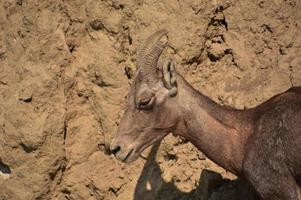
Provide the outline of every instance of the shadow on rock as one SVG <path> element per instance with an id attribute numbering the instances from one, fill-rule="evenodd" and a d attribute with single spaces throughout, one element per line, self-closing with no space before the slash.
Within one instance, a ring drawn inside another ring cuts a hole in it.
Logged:
<path id="1" fill-rule="evenodd" d="M 155 160 L 157 152 L 160 146 L 161 141 L 153 145 L 147 161 L 139 178 L 136 186 L 134 196 L 134 200 L 203 200 L 258 200 L 259 198 L 253 188 L 247 183 L 240 179 L 233 180 L 223 179 L 220 174 L 212 171 L 207 170 L 203 170 L 201 174 L 198 187 L 189 192 L 184 192 L 178 189 L 174 182 L 165 182 L 161 176 L 162 172 L 159 165 Z"/>

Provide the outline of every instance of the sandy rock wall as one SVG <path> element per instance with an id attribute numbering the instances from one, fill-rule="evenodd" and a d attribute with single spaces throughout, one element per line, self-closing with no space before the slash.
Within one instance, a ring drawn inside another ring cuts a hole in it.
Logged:
<path id="1" fill-rule="evenodd" d="M 0 199 L 83 199 L 87 200 L 102 199 L 204 199 L 200 186 L 206 184 L 199 179 L 203 169 L 208 169 L 218 172 L 228 178 L 235 178 L 209 161 L 187 141 L 169 136 L 160 145 L 147 152 L 136 162 L 129 165 L 125 165 L 115 160 L 108 150 L 108 146 L 116 130 L 124 105 L 131 78 L 136 68 L 136 51 L 145 38 L 158 29 L 165 28 L 169 31 L 169 45 L 162 58 L 172 57 L 177 63 L 177 70 L 195 87 L 221 104 L 226 104 L 240 109 L 255 106 L 272 96 L 293 86 L 301 86 L 301 2 L 294 0 L 274 0 L 270 1 L 252 0 L 216 0 L 212 1 L 198 0 L 179 1 L 175 0 L 158 1 L 134 0 L 62 1 L 48 0 L 44 1 L 32 0 L 0 0 Z M 218 199 L 219 194 L 233 194 L 242 185 L 234 181 L 230 182 L 211 195 L 210 199 Z M 152 155 L 147 160 L 148 152 Z"/>

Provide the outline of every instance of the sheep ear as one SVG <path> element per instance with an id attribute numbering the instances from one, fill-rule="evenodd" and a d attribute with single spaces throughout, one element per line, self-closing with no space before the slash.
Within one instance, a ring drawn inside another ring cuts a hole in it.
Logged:
<path id="1" fill-rule="evenodd" d="M 177 95 L 177 88 L 176 75 L 175 64 L 173 60 L 169 60 L 167 61 L 166 61 L 162 68 L 163 77 L 162 75 L 164 85 L 169 91 L 169 95 L 172 96 L 172 97 Z"/>

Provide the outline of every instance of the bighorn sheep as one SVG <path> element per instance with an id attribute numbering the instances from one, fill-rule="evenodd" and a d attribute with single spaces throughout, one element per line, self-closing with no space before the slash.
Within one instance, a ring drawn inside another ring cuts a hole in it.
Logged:
<path id="1" fill-rule="evenodd" d="M 144 149 L 171 132 L 187 139 L 191 142 L 209 158 L 216 163 L 227 170 L 249 181 L 254 187 L 263 199 L 280 200 L 301 200 L 299 187 L 301 176 L 301 87 L 292 88 L 285 92 L 275 96 L 257 107 L 244 110 L 237 110 L 219 105 L 192 87 L 175 69 L 175 64 L 171 59 L 162 65 L 158 62 L 159 58 L 167 43 L 167 30 L 160 30 L 149 37 L 138 53 L 138 68 L 128 96 L 128 105 L 119 125 L 118 132 L 111 145 L 110 149 L 115 154 L 116 158 L 124 162 L 131 162 L 137 159 L 140 154 Z"/>

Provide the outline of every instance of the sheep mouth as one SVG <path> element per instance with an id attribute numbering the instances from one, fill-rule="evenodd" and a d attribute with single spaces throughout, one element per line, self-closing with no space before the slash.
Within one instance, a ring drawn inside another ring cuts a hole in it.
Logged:
<path id="1" fill-rule="evenodd" d="M 166 133 L 161 135 L 157 137 L 152 138 L 151 140 L 145 143 L 141 144 L 137 147 L 131 148 L 128 152 L 124 154 L 123 158 L 119 159 L 120 160 L 125 163 L 130 163 L 136 161 L 139 157 L 142 152 L 148 147 L 152 145 L 156 142 L 163 138 L 169 134 L 169 132 Z"/>
<path id="2" fill-rule="evenodd" d="M 121 161 L 126 163 L 131 162 L 132 159 L 131 158 L 132 154 L 133 156 L 134 149 L 131 149 L 125 156 L 122 160 L 121 158 Z"/>
<path id="3" fill-rule="evenodd" d="M 134 148 L 124 151 L 120 152 L 118 152 L 115 156 L 119 161 L 127 163 L 131 162 L 131 161 L 136 159 L 134 155 Z"/>

